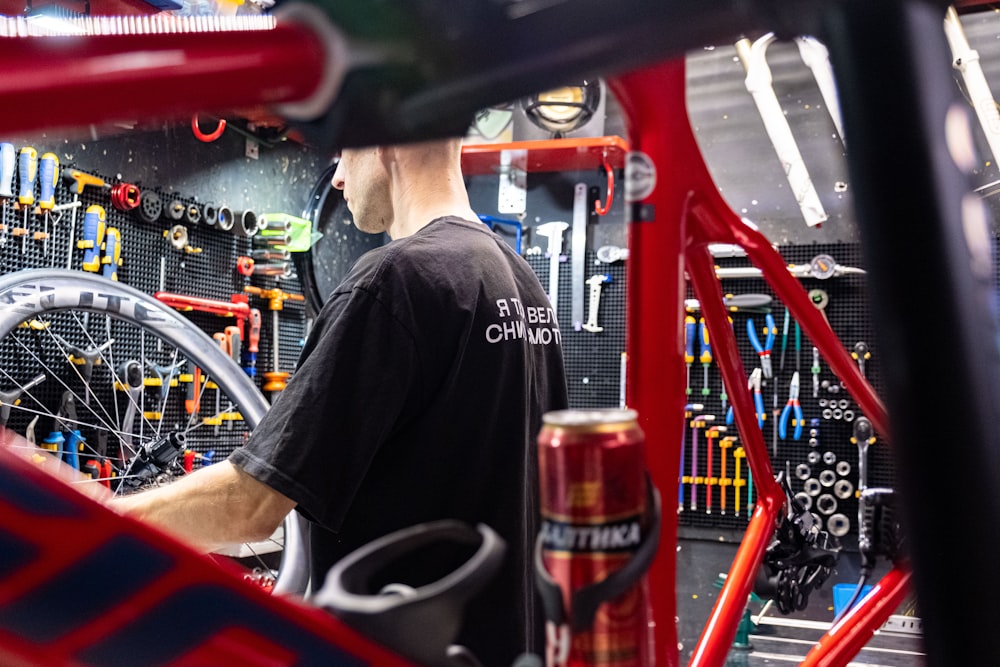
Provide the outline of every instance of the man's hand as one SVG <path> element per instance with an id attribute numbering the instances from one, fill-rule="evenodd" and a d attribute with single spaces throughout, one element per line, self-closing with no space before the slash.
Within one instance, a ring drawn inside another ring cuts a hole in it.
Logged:
<path id="1" fill-rule="evenodd" d="M 22 436 L 15 432 L 4 427 L 0 427 L 0 456 L 6 456 L 17 457 L 30 463 L 46 473 L 66 483 L 79 492 L 99 502 L 107 504 L 112 495 L 110 490 L 96 480 L 65 463 L 50 452 L 39 448 Z"/>

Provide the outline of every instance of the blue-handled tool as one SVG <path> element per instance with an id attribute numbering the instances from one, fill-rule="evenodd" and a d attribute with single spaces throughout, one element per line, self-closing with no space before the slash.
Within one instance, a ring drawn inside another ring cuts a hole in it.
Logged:
<path id="1" fill-rule="evenodd" d="M 712 351 L 707 328 L 703 317 L 699 322 L 699 328 L 700 354 L 699 359 L 703 366 L 703 386 L 700 394 L 706 397 L 711 393 L 708 384 L 709 368 L 713 360 Z"/>
<path id="2" fill-rule="evenodd" d="M 47 241 L 49 237 L 49 219 L 50 211 L 55 207 L 55 189 L 59 176 L 59 161 L 56 153 L 48 152 L 42 155 L 39 168 L 40 194 L 38 206 L 44 213 L 44 226 L 42 232 L 35 232 L 34 239 L 42 242 L 42 255 L 47 254 Z"/>
<path id="3" fill-rule="evenodd" d="M 761 384 L 762 368 L 755 368 L 750 375 L 748 385 L 753 391 L 756 414 L 759 428 L 763 428 L 763 424 L 766 418 L 766 414 L 761 389 Z"/>
<path id="4" fill-rule="evenodd" d="M 753 319 L 747 319 L 747 333 L 751 344 L 759 356 L 761 363 L 760 367 L 764 378 L 770 379 L 772 376 L 771 353 L 777 332 L 777 327 L 774 318 L 769 312 L 765 317 L 765 327 L 763 331 L 766 335 L 764 344 L 762 345 L 757 335 L 755 325 Z"/>
<path id="5" fill-rule="evenodd" d="M 77 247 L 85 251 L 81 267 L 86 271 L 99 272 L 101 265 L 100 256 L 106 233 L 106 213 L 104 208 L 98 205 L 92 205 L 87 208 L 84 220 L 82 239 L 77 242 Z"/>
<path id="6" fill-rule="evenodd" d="M 102 275 L 112 281 L 118 281 L 118 268 L 121 264 L 121 235 L 119 230 L 114 227 L 107 227 L 106 232 L 104 254 L 100 261 L 102 265 Z"/>
<path id="7" fill-rule="evenodd" d="M 695 359 L 694 350 L 695 340 L 697 333 L 697 322 L 693 316 L 689 315 L 685 317 L 685 353 L 684 357 L 687 371 L 686 387 L 685 391 L 686 395 L 690 395 L 691 391 L 690 380 L 690 371 Z"/>
<path id="8" fill-rule="evenodd" d="M 799 399 L 799 372 L 794 372 L 789 387 L 789 398 L 781 413 L 779 424 L 779 434 L 782 440 L 787 439 L 787 429 L 789 417 L 792 416 L 792 423 L 794 427 L 793 436 L 794 441 L 800 440 L 804 424 L 803 413 Z"/>
<path id="9" fill-rule="evenodd" d="M 6 233 L 8 228 L 6 224 L 6 217 L 7 201 L 13 197 L 13 177 L 15 172 L 16 160 L 16 152 L 13 144 L 6 142 L 0 144 L 0 196 L 3 202 L 2 207 L 2 214 L 0 214 L 0 248 L 6 244 Z"/>
<path id="10" fill-rule="evenodd" d="M 763 429 L 763 423 L 766 417 L 761 389 L 761 380 L 762 370 L 759 368 L 755 368 L 748 378 L 747 388 L 753 390 L 756 415 L 759 427 Z M 729 406 L 726 413 L 725 422 L 727 426 L 733 424 L 734 420 L 734 414 L 732 406 Z"/>
<path id="11" fill-rule="evenodd" d="M 23 226 L 14 232 L 22 237 L 22 254 L 26 252 L 28 210 L 35 204 L 34 185 L 37 174 L 38 158 L 37 151 L 32 147 L 22 147 L 18 157 L 19 185 L 18 204 L 23 210 Z"/>

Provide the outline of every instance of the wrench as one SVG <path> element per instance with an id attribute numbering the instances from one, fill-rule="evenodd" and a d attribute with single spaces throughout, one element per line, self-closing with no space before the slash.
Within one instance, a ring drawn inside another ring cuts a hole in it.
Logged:
<path id="1" fill-rule="evenodd" d="M 871 422 L 865 417 L 861 416 L 855 420 L 853 428 L 853 433 L 850 439 L 852 443 L 857 445 L 859 453 L 858 488 L 858 492 L 863 492 L 867 487 L 867 454 L 869 445 L 874 444 L 876 440 Z"/>
<path id="2" fill-rule="evenodd" d="M 870 349 L 866 342 L 862 341 L 856 342 L 852 351 L 851 356 L 857 363 L 862 376 L 866 376 L 866 361 L 870 359 L 871 355 Z"/>
<path id="3" fill-rule="evenodd" d="M 144 385 L 143 380 L 144 376 L 142 364 L 138 360 L 132 359 L 124 362 L 119 366 L 118 377 L 127 394 L 127 404 L 122 417 L 120 430 L 121 434 L 120 461 L 124 465 L 131 456 L 135 455 L 136 451 L 133 447 L 133 430 L 135 417 L 140 408 L 139 403 L 141 399 Z"/>
<path id="4" fill-rule="evenodd" d="M 611 276 L 607 274 L 594 274 L 585 283 L 590 286 L 589 295 L 589 315 L 587 320 L 581 327 L 588 332 L 597 333 L 603 331 L 603 327 L 598 325 L 597 320 L 601 293 L 603 284 L 612 282 Z"/>

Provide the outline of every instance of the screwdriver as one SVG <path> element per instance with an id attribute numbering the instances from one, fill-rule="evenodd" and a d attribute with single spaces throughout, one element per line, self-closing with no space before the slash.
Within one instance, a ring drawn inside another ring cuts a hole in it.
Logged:
<path id="1" fill-rule="evenodd" d="M 689 396 L 691 392 L 690 379 L 690 370 L 695 358 L 694 355 L 694 343 L 696 335 L 697 322 L 693 316 L 687 315 L 685 318 L 685 351 L 684 358 L 686 366 L 686 386 L 685 393 Z"/>
<path id="2" fill-rule="evenodd" d="M 707 396 L 711 393 L 708 384 L 709 368 L 713 359 L 711 347 L 709 340 L 708 330 L 702 317 L 699 322 L 700 360 L 703 366 L 703 386 L 701 392 L 703 396 Z"/>
<path id="3" fill-rule="evenodd" d="M 5 142 L 0 144 L 0 196 L 3 200 L 2 217 L 0 217 L 0 248 L 6 244 L 6 234 L 7 230 L 6 219 L 7 201 L 13 197 L 13 179 L 16 159 L 14 146 L 10 143 Z"/>
<path id="4" fill-rule="evenodd" d="M 39 168 L 40 174 L 40 194 L 38 206 L 44 213 L 44 226 L 42 232 L 35 232 L 34 239 L 42 241 L 42 251 L 43 257 L 47 252 L 47 246 L 50 211 L 55 207 L 55 189 L 59 176 L 59 163 L 57 155 L 50 151 L 42 155 Z"/>
<path id="5" fill-rule="evenodd" d="M 86 209 L 83 228 L 83 239 L 77 242 L 77 247 L 85 250 L 82 266 L 83 270 L 93 272 L 98 272 L 100 268 L 100 254 L 106 231 L 106 213 L 103 207 L 96 205 L 91 205 Z"/>
<path id="6" fill-rule="evenodd" d="M 110 226 L 106 230 L 104 256 L 100 259 L 103 266 L 102 273 L 104 277 L 114 281 L 118 281 L 118 268 L 121 264 L 121 235 L 119 229 Z"/>
<path id="7" fill-rule="evenodd" d="M 19 174 L 19 191 L 18 202 L 24 211 L 23 226 L 20 231 L 22 238 L 22 254 L 26 253 L 26 244 L 28 209 L 34 204 L 34 184 L 37 174 L 37 151 L 32 147 L 21 147 L 18 160 Z"/>
<path id="8" fill-rule="evenodd" d="M 260 310 L 256 308 L 251 308 L 250 312 L 248 334 L 248 344 L 244 356 L 245 365 L 243 370 L 251 377 L 256 377 L 256 360 L 259 349 L 259 343 L 262 320 L 262 314 Z"/>

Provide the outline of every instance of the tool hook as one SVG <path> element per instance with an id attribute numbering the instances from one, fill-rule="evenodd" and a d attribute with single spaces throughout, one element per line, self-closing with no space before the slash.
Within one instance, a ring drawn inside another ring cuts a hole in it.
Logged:
<path id="1" fill-rule="evenodd" d="M 214 142 L 221 137 L 226 127 L 226 120 L 220 118 L 216 129 L 210 133 L 204 133 L 201 129 L 199 123 L 198 115 L 197 113 L 192 116 L 191 125 L 194 136 L 199 140 L 206 143 Z"/>
<path id="2" fill-rule="evenodd" d="M 613 169 L 606 159 L 603 162 L 603 167 L 605 171 L 607 179 L 607 190 L 606 202 L 602 205 L 599 199 L 594 201 L 594 209 L 596 214 L 601 216 L 606 215 L 612 206 L 615 188 Z"/>

